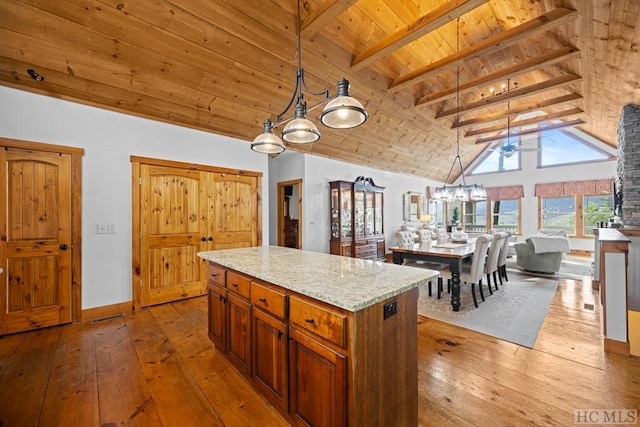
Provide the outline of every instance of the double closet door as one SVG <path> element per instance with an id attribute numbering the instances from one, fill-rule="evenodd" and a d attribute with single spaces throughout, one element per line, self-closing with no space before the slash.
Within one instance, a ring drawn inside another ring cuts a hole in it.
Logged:
<path id="1" fill-rule="evenodd" d="M 206 294 L 207 263 L 196 254 L 202 251 L 237 248 L 261 245 L 260 196 L 261 173 L 238 171 L 150 159 L 132 157 L 134 181 L 133 190 L 133 283 L 134 305 L 142 307 Z"/>

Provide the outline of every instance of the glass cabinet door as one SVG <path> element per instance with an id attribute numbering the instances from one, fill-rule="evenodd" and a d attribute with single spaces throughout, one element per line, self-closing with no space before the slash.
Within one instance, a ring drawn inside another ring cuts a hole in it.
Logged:
<path id="1" fill-rule="evenodd" d="M 355 237 L 361 237 L 365 235 L 365 205 L 364 190 L 355 190 L 355 197 L 354 208 L 355 216 L 354 221 L 355 233 Z"/>
<path id="2" fill-rule="evenodd" d="M 339 201 L 339 197 L 338 189 L 334 188 L 331 191 L 330 201 L 331 205 L 330 208 L 331 212 L 330 215 L 331 238 L 337 239 L 339 237 L 340 223 L 339 210 L 340 206 Z"/>
<path id="3" fill-rule="evenodd" d="M 374 192 L 366 192 L 365 195 L 365 235 L 369 236 L 374 233 Z"/>
<path id="4" fill-rule="evenodd" d="M 341 237 L 352 237 L 351 221 L 352 211 L 352 197 L 350 188 L 343 188 L 341 191 L 341 201 L 340 212 L 341 220 Z"/>
<path id="5" fill-rule="evenodd" d="M 374 230 L 374 234 L 379 235 L 383 234 L 383 194 L 376 191 L 375 195 L 374 218 L 375 216 L 374 225 L 375 229 Z"/>

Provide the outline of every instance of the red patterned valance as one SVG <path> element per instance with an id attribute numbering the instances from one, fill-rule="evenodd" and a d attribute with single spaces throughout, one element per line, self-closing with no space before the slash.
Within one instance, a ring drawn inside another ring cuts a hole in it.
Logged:
<path id="1" fill-rule="evenodd" d="M 523 198 L 524 196 L 523 185 L 516 185 L 514 186 L 507 186 L 486 188 L 487 198 L 494 200 L 509 200 Z"/>
<path id="2" fill-rule="evenodd" d="M 574 181 L 554 183 L 536 184 L 535 189 L 535 195 L 538 197 L 556 197 L 580 195 L 589 195 L 612 194 L 612 179 L 599 179 L 595 180 Z"/>

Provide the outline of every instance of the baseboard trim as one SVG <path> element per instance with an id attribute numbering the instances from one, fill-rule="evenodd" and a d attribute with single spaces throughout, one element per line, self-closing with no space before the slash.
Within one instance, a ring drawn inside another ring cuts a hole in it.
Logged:
<path id="1" fill-rule="evenodd" d="M 609 353 L 616 354 L 623 356 L 629 357 L 631 355 L 630 350 L 630 344 L 627 342 L 622 342 L 615 340 L 609 339 L 605 337 L 604 340 L 604 350 Z"/>
<path id="2" fill-rule="evenodd" d="M 133 312 L 133 301 L 127 301 L 121 303 L 82 310 L 82 321 L 93 321 L 101 319 L 113 317 Z"/>

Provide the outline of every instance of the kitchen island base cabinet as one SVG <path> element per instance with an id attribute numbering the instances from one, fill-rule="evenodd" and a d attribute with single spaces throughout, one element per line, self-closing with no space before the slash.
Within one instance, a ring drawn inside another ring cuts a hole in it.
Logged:
<path id="1" fill-rule="evenodd" d="M 330 349 L 292 327 L 290 331 L 290 372 L 291 414 L 297 426 L 331 426 L 340 427 L 346 425 L 346 357 Z"/>
<path id="2" fill-rule="evenodd" d="M 275 317 L 254 307 L 252 317 L 253 345 L 253 378 L 256 388 L 281 412 L 286 414 L 288 410 L 287 342 L 288 338 L 286 324 Z"/>
<path id="3" fill-rule="evenodd" d="M 418 425 L 417 342 L 417 310 L 418 288 L 413 288 L 354 311 L 347 310 L 228 268 L 215 277 L 227 277 L 224 287 L 219 281 L 209 281 L 209 335 L 218 350 L 244 374 L 261 394 L 295 426 L 340 427 L 398 426 L 413 427 Z M 212 264 L 213 269 L 221 269 L 220 265 Z"/>

